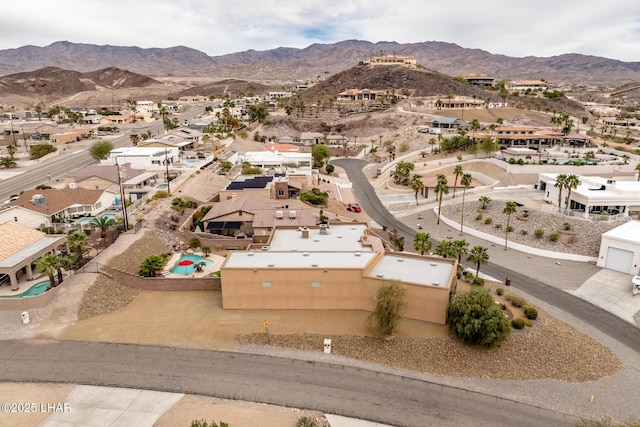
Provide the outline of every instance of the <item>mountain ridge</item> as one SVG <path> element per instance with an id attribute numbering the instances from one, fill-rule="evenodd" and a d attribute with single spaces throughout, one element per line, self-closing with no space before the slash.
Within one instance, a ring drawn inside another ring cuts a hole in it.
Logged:
<path id="1" fill-rule="evenodd" d="M 221 79 L 236 78 L 257 81 L 282 81 L 300 78 L 312 78 L 325 72 L 331 74 L 350 68 L 373 55 L 388 54 L 413 55 L 419 63 L 432 70 L 452 76 L 476 73 L 486 74 L 499 79 L 543 79 L 556 82 L 606 84 L 618 85 L 640 81 L 640 62 L 627 62 L 589 55 L 570 53 L 549 57 L 524 56 L 512 57 L 475 48 L 465 48 L 453 43 L 438 41 L 429 41 L 403 44 L 395 42 L 372 42 L 360 40 L 345 40 L 330 44 L 314 43 L 304 48 L 282 47 L 260 51 L 254 49 L 217 56 L 210 56 L 199 50 L 184 46 L 177 46 L 166 48 L 142 48 L 135 46 L 100 45 L 59 41 L 43 47 L 28 45 L 13 49 L 0 50 L 0 74 L 13 74 L 51 66 L 83 72 L 87 72 L 112 67 L 127 69 L 132 72 L 154 77 L 171 76 L 214 76 Z"/>

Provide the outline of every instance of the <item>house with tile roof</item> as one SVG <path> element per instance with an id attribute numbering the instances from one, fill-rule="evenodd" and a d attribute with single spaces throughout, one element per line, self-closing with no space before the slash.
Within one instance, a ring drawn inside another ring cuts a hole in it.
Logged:
<path id="1" fill-rule="evenodd" d="M 66 239 L 66 235 L 49 235 L 14 221 L 0 221 L 0 262 L 0 277 L 8 277 L 12 291 L 18 291 L 19 287 L 18 283 L 21 276 L 25 274 L 28 281 L 34 279 L 34 270 L 33 263 L 38 259 L 46 254 L 64 246 Z"/>
<path id="2" fill-rule="evenodd" d="M 0 212 L 0 222 L 13 221 L 34 229 L 40 229 L 51 226 L 55 222 L 64 222 L 65 220 L 88 216 L 96 216 L 114 205 L 119 196 L 118 191 L 114 192 L 106 190 L 92 190 L 81 188 L 65 188 L 63 189 L 44 189 L 24 191 L 17 200 L 5 205 Z"/>

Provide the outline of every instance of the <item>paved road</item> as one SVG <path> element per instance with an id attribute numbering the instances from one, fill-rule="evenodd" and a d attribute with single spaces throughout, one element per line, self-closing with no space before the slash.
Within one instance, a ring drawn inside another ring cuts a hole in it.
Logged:
<path id="1" fill-rule="evenodd" d="M 635 327 L 609 312 L 564 291 L 499 265 L 492 263 L 482 267 L 482 272 L 497 278 L 508 277 L 512 279 L 513 287 L 522 290 L 535 297 L 550 304 L 587 323 L 640 354 L 640 328 Z M 375 221 L 390 228 L 395 227 L 405 238 L 405 249 L 411 250 L 415 233 L 414 229 L 403 223 L 395 217 L 383 206 L 369 181 L 361 169 L 368 163 L 364 160 L 352 159 L 339 159 L 330 162 L 344 169 L 353 185 L 354 191 L 362 208 Z"/>
<path id="2" fill-rule="evenodd" d="M 307 361 L 250 354 L 123 344 L 67 342 L 40 342 L 6 341 L 0 347 L 0 381 L 59 382 L 103 386 L 111 386 L 205 395 L 247 401 L 253 401 L 308 409 L 399 426 L 503 426 L 574 425 L 577 420 L 570 416 L 500 398 L 427 382 L 412 378 L 316 361 Z"/>

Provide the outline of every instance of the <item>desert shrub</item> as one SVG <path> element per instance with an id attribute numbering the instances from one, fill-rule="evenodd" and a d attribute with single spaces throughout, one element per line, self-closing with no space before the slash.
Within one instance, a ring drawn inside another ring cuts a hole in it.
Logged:
<path id="1" fill-rule="evenodd" d="M 526 303 L 526 301 L 522 298 L 514 295 L 511 300 L 511 304 L 515 307 L 519 308 L 524 306 Z"/>
<path id="2" fill-rule="evenodd" d="M 538 312 L 535 308 L 531 307 L 525 307 L 523 311 L 527 319 L 535 320 L 538 316 Z"/>
<path id="3" fill-rule="evenodd" d="M 501 310 L 506 310 L 507 307 L 506 304 L 502 303 L 500 305 Z"/>
<path id="4" fill-rule="evenodd" d="M 563 225 L 563 229 L 568 231 L 569 229 L 570 231 L 571 227 L 570 223 L 566 222 L 564 222 Z"/>
<path id="5" fill-rule="evenodd" d="M 476 221 L 479 221 L 483 219 L 483 216 L 481 212 L 480 214 L 478 214 L 475 218 Z M 639 215 L 640 217 L 640 214 Z"/>
<path id="6" fill-rule="evenodd" d="M 508 231 L 506 232 L 512 232 L 514 231 L 514 227 L 510 225 L 511 226 L 508 226 L 506 230 Z"/>
<path id="7" fill-rule="evenodd" d="M 210 423 L 203 419 L 201 420 L 192 420 L 191 425 L 191 427 L 229 427 L 229 424 L 224 422 L 220 422 L 220 424 L 215 423 L 217 422 L 211 421 Z"/>
<path id="8" fill-rule="evenodd" d="M 495 227 L 496 229 L 501 230 L 502 228 L 502 224 L 496 224 Z"/>
<path id="9" fill-rule="evenodd" d="M 512 300 L 514 296 L 513 294 L 509 293 L 507 295 L 506 293 L 505 299 L 508 301 L 512 301 Z"/>
<path id="10" fill-rule="evenodd" d="M 525 323 L 524 319 L 520 318 L 515 318 L 511 320 L 511 326 L 515 329 L 522 329 L 525 327 Z"/>
<path id="11" fill-rule="evenodd" d="M 406 290 L 399 280 L 386 281 L 377 291 L 376 302 L 375 307 L 369 318 L 369 327 L 372 332 L 377 335 L 391 335 L 396 327 L 406 306 Z"/>
<path id="12" fill-rule="evenodd" d="M 553 242 L 557 242 L 559 238 L 559 234 L 556 232 L 552 233 L 548 236 L 549 241 Z"/>
<path id="13" fill-rule="evenodd" d="M 469 272 L 470 271 L 466 271 L 462 274 L 464 274 L 465 281 L 466 280 L 470 282 L 472 281 L 474 277 L 473 273 Z"/>
<path id="14" fill-rule="evenodd" d="M 160 190 L 156 192 L 152 198 L 155 200 L 155 199 L 159 199 L 166 198 L 170 197 L 170 194 L 168 192 L 161 190 Z"/>
<path id="15" fill-rule="evenodd" d="M 529 319 L 524 319 L 525 325 L 528 327 L 533 327 L 534 323 L 533 320 Z"/>
<path id="16" fill-rule="evenodd" d="M 515 164 L 516 162 L 517 161 L 513 158 L 510 158 L 508 162 L 510 164 Z"/>
<path id="17" fill-rule="evenodd" d="M 544 230 L 540 229 L 536 229 L 534 233 L 534 236 L 539 239 L 543 237 L 544 235 Z"/>
<path id="18" fill-rule="evenodd" d="M 299 418 L 296 424 L 296 427 L 320 427 L 320 425 L 316 420 L 311 417 L 306 416 L 302 416 L 304 417 Z"/>
<path id="19" fill-rule="evenodd" d="M 496 294 L 501 296 L 504 295 L 504 288 L 500 287 L 499 287 L 497 288 L 496 289 Z"/>
<path id="20" fill-rule="evenodd" d="M 189 246 L 192 248 L 196 248 L 201 246 L 201 243 L 199 239 L 197 238 L 191 238 L 189 242 Z"/>
<path id="21" fill-rule="evenodd" d="M 484 223 L 488 225 L 492 223 L 492 218 L 490 217 L 488 218 L 486 218 L 484 222 Z"/>
<path id="22" fill-rule="evenodd" d="M 521 157 L 519 160 L 518 158 L 517 164 L 520 165 L 524 165 L 525 163 L 523 159 Z"/>
<path id="23" fill-rule="evenodd" d="M 522 230 L 521 231 L 521 235 L 525 236 L 528 235 L 528 231 L 524 229 Z"/>
<path id="24" fill-rule="evenodd" d="M 472 280 L 472 285 L 475 286 L 481 287 L 484 286 L 485 282 L 483 278 L 478 277 L 474 277 L 473 282 Z"/>
<path id="25" fill-rule="evenodd" d="M 330 164 L 327 164 L 325 167 L 326 172 L 330 174 L 334 172 L 335 169 L 334 165 Z"/>
<path id="26" fill-rule="evenodd" d="M 314 205 L 325 205 L 328 199 L 328 193 L 322 191 L 318 188 L 312 188 L 311 190 L 301 194 L 299 199 L 304 202 L 307 202 Z"/>
<path id="27" fill-rule="evenodd" d="M 399 145 L 398 150 L 400 153 L 405 152 L 409 150 L 410 146 L 408 142 L 403 142 Z"/>

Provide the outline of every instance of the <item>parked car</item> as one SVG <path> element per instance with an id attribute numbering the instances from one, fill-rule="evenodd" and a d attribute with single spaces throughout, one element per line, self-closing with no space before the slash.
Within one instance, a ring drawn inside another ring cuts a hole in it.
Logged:
<path id="1" fill-rule="evenodd" d="M 632 286 L 633 284 L 632 291 L 633 295 L 635 295 L 640 294 L 640 273 L 637 273 L 632 279 Z"/>
<path id="2" fill-rule="evenodd" d="M 358 204 L 349 204 L 347 208 L 348 212 L 349 211 L 358 213 L 361 212 L 361 209 Z"/>

